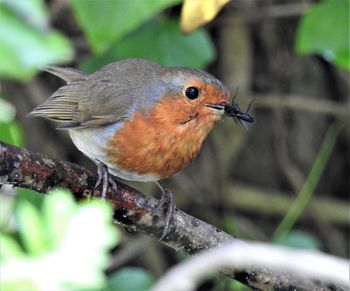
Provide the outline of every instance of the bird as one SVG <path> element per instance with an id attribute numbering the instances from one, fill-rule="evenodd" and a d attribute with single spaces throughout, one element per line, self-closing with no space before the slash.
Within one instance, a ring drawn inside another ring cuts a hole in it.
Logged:
<path id="1" fill-rule="evenodd" d="M 101 197 L 105 198 L 109 185 L 116 186 L 110 175 L 126 180 L 142 182 L 155 182 L 162 191 L 162 198 L 157 206 L 166 208 L 166 222 L 162 237 L 166 234 L 175 206 L 171 191 L 161 185 L 160 180 L 170 177 L 190 164 L 198 153 L 205 139 L 219 120 L 224 116 L 229 116 L 241 122 L 253 122 L 253 118 L 246 112 L 242 112 L 237 103 L 230 103 L 230 93 L 226 86 L 212 75 L 202 70 L 183 67 L 166 67 L 148 60 L 136 59 L 126 59 L 111 63 L 91 74 L 86 74 L 76 69 L 51 66 L 47 66 L 44 70 L 64 80 L 66 84 L 53 93 L 48 99 L 30 112 L 30 116 L 41 117 L 59 122 L 59 129 L 67 130 L 75 146 L 98 166 L 98 178 L 95 187 L 102 185 Z"/>

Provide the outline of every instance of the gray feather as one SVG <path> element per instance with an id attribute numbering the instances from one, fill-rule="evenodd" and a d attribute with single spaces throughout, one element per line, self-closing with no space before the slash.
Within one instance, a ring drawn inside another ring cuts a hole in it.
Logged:
<path id="1" fill-rule="evenodd" d="M 71 81 L 83 78 L 85 75 L 84 73 L 76 69 L 72 68 L 64 68 L 53 66 L 47 66 L 43 68 L 43 70 L 52 74 L 64 80 L 68 83 L 72 82 Z"/>
<path id="2" fill-rule="evenodd" d="M 166 68 L 155 63 L 137 59 L 130 59 L 109 64 L 89 76 L 72 68 L 47 67 L 45 70 L 65 80 L 67 84 L 53 93 L 51 97 L 32 111 L 30 116 L 38 116 L 62 122 L 61 129 L 85 127 L 97 127 L 113 123 L 133 116 L 136 111 L 149 110 L 163 96 L 182 96 L 183 87 L 189 78 L 200 79 L 206 82 L 217 82 L 219 86 L 221 83 L 210 75 L 202 71 L 182 68 Z"/>

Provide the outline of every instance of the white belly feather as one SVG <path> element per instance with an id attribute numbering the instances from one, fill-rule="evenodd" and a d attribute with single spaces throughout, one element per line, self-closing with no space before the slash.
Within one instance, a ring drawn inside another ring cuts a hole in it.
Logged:
<path id="1" fill-rule="evenodd" d="M 115 165 L 110 164 L 108 160 L 106 149 L 108 141 L 114 136 L 115 132 L 121 128 L 123 124 L 119 122 L 108 126 L 96 128 L 92 128 L 70 129 L 69 132 L 71 138 L 76 147 L 88 157 L 97 164 L 99 160 L 107 166 L 110 173 L 120 178 L 127 180 L 145 182 L 157 181 L 159 178 L 158 176 L 150 175 L 141 175 L 121 170 Z"/>

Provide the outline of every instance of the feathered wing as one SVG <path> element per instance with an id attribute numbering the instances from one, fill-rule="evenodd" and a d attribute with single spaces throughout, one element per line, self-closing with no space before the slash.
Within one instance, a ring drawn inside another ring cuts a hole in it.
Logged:
<path id="1" fill-rule="evenodd" d="M 63 68 L 51 66 L 44 68 L 44 70 L 66 81 L 68 84 L 60 88 L 44 102 L 36 107 L 33 111 L 29 113 L 29 116 L 41 117 L 56 121 L 63 122 L 64 124 L 61 128 L 81 127 L 80 126 L 78 110 L 80 100 L 79 93 L 84 82 L 87 77 L 85 74 L 77 70 L 70 68 Z"/>
<path id="2" fill-rule="evenodd" d="M 118 95 L 118 87 L 113 90 L 103 90 L 103 88 L 110 88 L 110 84 L 100 84 L 100 80 L 89 80 L 89 76 L 77 70 L 71 68 L 47 67 L 44 70 L 66 81 L 67 85 L 61 87 L 55 92 L 44 102 L 36 107 L 33 111 L 29 113 L 29 116 L 41 117 L 62 123 L 57 129 L 64 129 L 81 128 L 91 126 L 99 126 L 111 123 L 119 118 L 120 112 L 122 108 L 119 103 L 114 100 L 113 95 Z M 115 103 L 120 109 L 113 110 Z"/>
<path id="3" fill-rule="evenodd" d="M 129 107 L 132 103 L 132 98 L 123 98 L 128 94 L 128 90 L 112 79 L 109 79 L 108 73 L 101 78 L 89 79 L 89 75 L 70 68 L 49 67 L 44 70 L 53 74 L 68 82 L 67 85 L 61 87 L 55 92 L 44 102 L 36 107 L 33 111 L 29 113 L 29 116 L 42 117 L 51 120 L 61 122 L 62 125 L 57 129 L 68 129 L 100 126 L 112 123 L 123 118 L 126 114 Z"/>
<path id="4" fill-rule="evenodd" d="M 78 80 L 83 78 L 87 76 L 86 74 L 76 69 L 72 68 L 64 68 L 53 66 L 47 66 L 43 68 L 43 70 L 52 74 L 62 79 L 68 83 L 68 84 L 75 80 Z"/>
<path id="5" fill-rule="evenodd" d="M 55 75 L 66 81 L 66 85 L 60 88 L 55 92 L 43 103 L 35 108 L 29 115 L 41 117 L 52 120 L 61 122 L 63 124 L 58 128 L 65 129 L 102 126 L 113 123 L 129 116 L 136 109 L 145 109 L 150 108 L 159 97 L 160 92 L 157 90 L 146 91 L 145 88 L 156 88 L 150 84 L 157 80 L 157 76 L 151 77 L 150 74 L 156 70 L 163 69 L 158 65 L 147 62 L 135 60 L 136 61 L 124 61 L 116 62 L 106 66 L 95 73 L 91 75 L 87 75 L 77 70 L 69 68 L 51 67 L 44 68 L 46 71 Z"/>

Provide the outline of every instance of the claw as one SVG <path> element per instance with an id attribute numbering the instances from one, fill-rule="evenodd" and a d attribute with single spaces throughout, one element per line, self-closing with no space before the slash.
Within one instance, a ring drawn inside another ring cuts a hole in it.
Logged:
<path id="1" fill-rule="evenodd" d="M 175 220 L 175 211 L 176 207 L 174 201 L 171 191 L 165 188 L 157 181 L 156 182 L 157 186 L 161 189 L 162 193 L 162 195 L 161 199 L 156 207 L 156 208 L 152 211 L 156 213 L 160 210 L 165 211 L 165 225 L 160 240 L 163 240 L 167 234 L 169 229 L 170 222 Z"/>
<path id="2" fill-rule="evenodd" d="M 116 184 L 110 175 L 108 171 L 108 170 L 107 166 L 103 163 L 99 161 L 97 161 L 97 165 L 98 179 L 94 187 L 95 189 L 101 185 L 102 184 L 101 200 L 105 200 L 107 196 L 108 188 L 109 184 L 111 184 L 113 189 L 116 190 L 117 190 L 117 186 Z"/>

